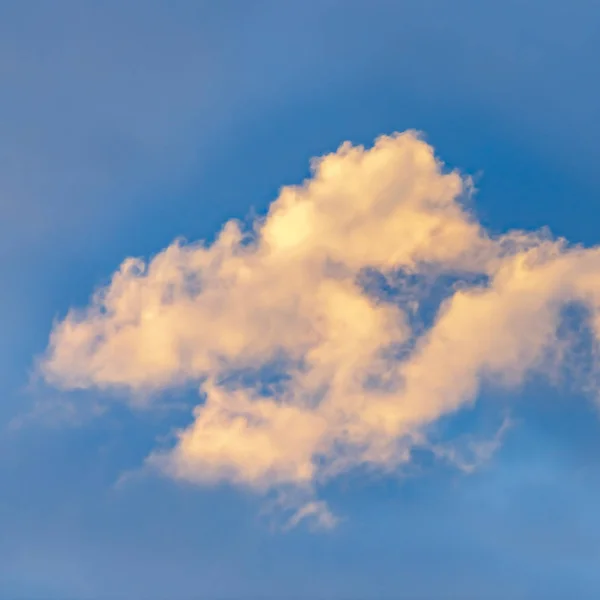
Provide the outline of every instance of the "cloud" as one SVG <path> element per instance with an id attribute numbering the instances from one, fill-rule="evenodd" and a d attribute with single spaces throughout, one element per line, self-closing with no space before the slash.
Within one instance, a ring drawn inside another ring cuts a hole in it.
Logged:
<path id="1" fill-rule="evenodd" d="M 469 474 L 473 472 L 492 457 L 500 446 L 508 430 L 514 426 L 514 422 L 509 417 L 505 417 L 501 425 L 491 439 L 480 440 L 468 439 L 461 444 L 452 443 L 436 444 L 430 444 L 430 449 L 436 458 L 445 460 L 458 468 L 465 473 Z"/>
<path id="2" fill-rule="evenodd" d="M 292 516 L 286 524 L 285 529 L 290 529 L 298 525 L 303 519 L 311 518 L 317 527 L 324 529 L 330 529 L 336 526 L 338 520 L 330 511 L 325 503 L 321 501 L 311 501 L 301 506 Z"/>
<path id="3" fill-rule="evenodd" d="M 202 397 L 190 426 L 178 432 L 175 447 L 153 453 L 147 462 L 174 478 L 205 484 L 227 481 L 264 492 L 282 485 L 309 491 L 328 478 L 359 465 L 390 471 L 409 459 L 412 446 L 422 442 L 424 431 L 442 417 L 474 402 L 483 382 L 514 389 L 532 372 L 553 370 L 573 340 L 558 335 L 565 311 L 574 305 L 584 306 L 594 345 L 600 334 L 600 249 L 573 247 L 545 232 L 512 231 L 495 237 L 486 232 L 468 209 L 473 188 L 469 178 L 446 169 L 420 135 L 411 131 L 378 138 L 371 149 L 345 143 L 335 152 L 312 162 L 312 177 L 301 185 L 284 187 L 266 215 L 246 230 L 235 220 L 226 223 L 213 244 L 176 242 L 148 261 L 127 258 L 108 286 L 97 291 L 85 309 L 71 311 L 54 326 L 40 368 L 47 382 L 64 389 L 117 389 L 129 392 L 133 403 L 150 402 L 154 394 L 196 381 Z M 315 499 L 299 509 L 297 520 L 313 515 L 330 524 L 333 518 Z"/>

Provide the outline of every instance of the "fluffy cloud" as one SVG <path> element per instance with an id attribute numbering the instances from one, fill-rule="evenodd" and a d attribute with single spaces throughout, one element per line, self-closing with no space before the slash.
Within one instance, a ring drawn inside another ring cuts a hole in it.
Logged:
<path id="1" fill-rule="evenodd" d="M 54 328 L 41 367 L 47 382 L 62 388 L 120 388 L 138 400 L 185 383 L 198 382 L 202 398 L 188 427 L 178 433 L 176 446 L 154 453 L 148 461 L 173 477 L 200 483 L 227 481 L 264 491 L 286 485 L 309 491 L 319 482 L 358 465 L 391 470 L 406 460 L 426 427 L 475 400 L 482 382 L 517 387 L 530 372 L 545 369 L 565 352 L 565 339 L 557 334 L 565 310 L 575 303 L 585 307 L 593 336 L 600 337 L 600 250 L 572 247 L 543 233 L 512 232 L 495 237 L 488 234 L 465 207 L 471 193 L 471 180 L 443 167 L 428 144 L 413 132 L 379 138 L 371 149 L 344 144 L 336 152 L 314 161 L 312 177 L 301 185 L 283 188 L 266 215 L 246 231 L 235 221 L 227 222 L 213 244 L 176 242 L 150 260 L 126 259 L 108 286 L 95 293 L 87 309 L 70 311 Z M 297 511 L 296 520 L 312 515 L 331 525 L 333 518 L 318 501 L 311 500 Z"/>

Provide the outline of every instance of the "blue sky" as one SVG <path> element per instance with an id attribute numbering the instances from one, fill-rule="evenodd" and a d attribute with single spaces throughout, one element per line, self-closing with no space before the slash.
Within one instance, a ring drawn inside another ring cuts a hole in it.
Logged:
<path id="1" fill-rule="evenodd" d="M 443 417 L 437 427 L 445 442 L 492 439 L 506 414 L 513 420 L 494 453 L 471 474 L 419 451 L 404 468 L 390 472 L 350 469 L 320 486 L 317 494 L 341 520 L 331 531 L 314 531 L 304 521 L 286 533 L 272 526 L 263 496 L 231 483 L 195 485 L 148 473 L 116 486 L 121 475 L 137 470 L 174 428 L 189 426 L 198 397 L 193 385 L 164 392 L 160 407 L 138 411 L 111 389 L 62 390 L 31 379 L 53 327 L 73 307 L 85 306 L 95 288 L 106 283 L 127 256 L 151 257 L 179 237 L 213 240 L 226 220 L 265 213 L 283 185 L 301 183 L 309 174 L 309 159 L 335 151 L 344 140 L 370 146 L 379 135 L 418 129 L 448 166 L 474 176 L 478 190 L 470 202 L 479 221 L 492 233 L 549 227 L 554 234 L 590 248 L 600 243 L 596 138 L 600 135 L 600 82 L 596 76 L 598 4 L 594 2 L 432 2 L 209 2 L 0 3 L 0 109 L 0 241 L 3 323 L 0 341 L 0 598 L 330 598 L 334 599 L 443 598 L 596 598 L 600 589 L 598 572 L 600 475 L 595 458 L 600 450 L 597 403 L 569 381 L 557 387 L 535 375 L 513 390 L 482 387 L 474 406 Z"/>

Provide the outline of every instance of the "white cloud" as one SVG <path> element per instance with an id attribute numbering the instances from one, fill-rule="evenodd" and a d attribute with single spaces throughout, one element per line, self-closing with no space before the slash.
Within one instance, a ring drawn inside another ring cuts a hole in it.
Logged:
<path id="1" fill-rule="evenodd" d="M 311 501 L 299 507 L 286 524 L 285 529 L 290 529 L 298 525 L 303 519 L 311 518 L 316 527 L 323 529 L 330 529 L 336 526 L 338 520 L 330 511 L 325 503 L 321 501 Z"/>
<path id="2" fill-rule="evenodd" d="M 196 407 L 192 424 L 179 433 L 174 448 L 153 453 L 148 462 L 174 477 L 200 483 L 227 481 L 263 491 L 287 484 L 310 491 L 319 482 L 360 464 L 390 470 L 409 459 L 411 448 L 426 426 L 474 401 L 483 380 L 507 387 L 518 386 L 532 370 L 548 368 L 548 361 L 561 355 L 557 331 L 564 308 L 575 302 L 588 307 L 592 332 L 600 337 L 600 250 L 572 247 L 543 233 L 512 232 L 490 237 L 463 205 L 472 190 L 469 178 L 445 170 L 428 144 L 413 132 L 379 138 L 371 149 L 343 144 L 338 151 L 313 162 L 313 176 L 301 186 L 284 187 L 264 218 L 255 222 L 253 231 L 244 232 L 236 221 L 227 222 L 213 245 L 176 242 L 147 262 L 127 258 L 108 286 L 97 292 L 85 310 L 73 310 L 55 326 L 41 368 L 47 381 L 61 388 L 126 388 L 135 399 L 188 382 L 198 382 L 205 400 Z M 377 270 L 392 288 L 402 275 L 413 282 L 385 301 L 361 282 L 366 270 Z M 424 310 L 440 299 L 427 296 L 426 285 L 452 275 L 459 285 L 445 286 L 446 299 L 439 305 L 433 324 L 417 323 Z M 299 509 L 297 520 L 312 515 L 326 524 L 334 522 L 322 505 L 312 500 Z"/>

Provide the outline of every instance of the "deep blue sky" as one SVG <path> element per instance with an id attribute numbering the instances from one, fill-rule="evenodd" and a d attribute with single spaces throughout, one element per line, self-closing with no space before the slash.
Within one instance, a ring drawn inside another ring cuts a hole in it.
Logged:
<path id="1" fill-rule="evenodd" d="M 379 134 L 415 128 L 423 131 L 445 162 L 477 177 L 475 211 L 491 231 L 548 226 L 556 234 L 587 245 L 600 243 L 597 139 L 600 135 L 600 79 L 598 75 L 600 5 L 592 0 L 360 2 L 58 2 L 0 2 L 0 261 L 2 328 L 0 347 L 0 598 L 240 598 L 422 599 L 453 598 L 596 598 L 600 592 L 600 518 L 596 507 L 600 498 L 600 421 L 590 401 L 534 382 L 510 402 L 517 422 L 492 460 L 470 477 L 438 464 L 427 464 L 418 476 L 385 478 L 350 475 L 332 483 L 324 494 L 344 519 L 334 532 L 315 534 L 302 527 L 286 534 L 272 532 L 259 517 L 261 500 L 231 488 L 200 489 L 151 478 L 114 488 L 120 474 L 141 464 L 157 437 L 186 422 L 186 414 L 133 414 L 119 403 L 98 418 L 89 417 L 95 394 L 80 395 L 77 415 L 66 418 L 52 407 L 48 415 L 22 421 L 34 405 L 55 407 L 62 393 L 27 386 L 35 357 L 44 350 L 53 319 L 85 301 L 93 288 L 107 279 L 126 255 L 150 256 L 178 236 L 210 239 L 227 218 L 265 210 L 281 185 L 300 182 L 308 173 L 309 158 L 333 150 L 344 140 L 369 144 Z M 469 416 L 450 424 L 458 431 L 478 422 L 480 431 L 494 428 L 507 399 L 489 394 Z"/>

